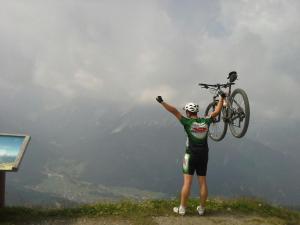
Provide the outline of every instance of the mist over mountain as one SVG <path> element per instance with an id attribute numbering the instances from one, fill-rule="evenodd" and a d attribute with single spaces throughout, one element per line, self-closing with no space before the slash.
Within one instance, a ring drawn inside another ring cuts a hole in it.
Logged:
<path id="1" fill-rule="evenodd" d="M 22 199 L 29 192 L 52 196 L 55 203 L 59 199 L 77 202 L 92 202 L 98 199 L 118 199 L 130 196 L 136 196 L 137 198 L 162 196 L 167 197 L 178 196 L 182 182 L 181 162 L 184 152 L 186 139 L 183 128 L 173 116 L 162 109 L 155 101 L 152 106 L 140 105 L 121 112 L 111 106 L 101 111 L 97 106 L 81 105 L 67 105 L 37 119 L 29 132 L 34 135 L 19 172 L 8 174 L 8 185 L 16 188 L 9 190 L 10 196 L 15 195 Z M 252 136 L 254 127 L 250 125 L 248 133 L 243 139 L 232 138 L 229 130 L 224 140 L 217 143 L 209 140 L 210 152 L 208 174 L 208 180 L 211 195 L 222 196 L 252 196 L 261 197 L 273 202 L 289 205 L 299 205 L 300 199 L 299 162 L 294 150 L 284 151 L 275 150 L 263 143 L 260 135 L 256 137 Z M 18 204 L 17 197 L 9 197 L 8 202 Z M 197 186 L 195 181 L 192 194 L 197 195 Z M 48 133 L 38 133 L 39 130 L 46 130 Z M 279 138 L 278 143 L 282 144 L 285 140 Z M 65 121 L 59 124 L 54 121 Z"/>

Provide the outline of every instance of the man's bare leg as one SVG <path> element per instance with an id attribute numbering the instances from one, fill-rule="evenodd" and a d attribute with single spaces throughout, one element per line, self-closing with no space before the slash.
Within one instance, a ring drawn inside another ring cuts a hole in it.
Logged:
<path id="1" fill-rule="evenodd" d="M 193 176 L 191 175 L 184 174 L 184 182 L 181 193 L 181 203 L 180 205 L 185 208 L 186 208 L 187 204 L 187 201 L 189 196 L 192 183 Z"/>
<path id="2" fill-rule="evenodd" d="M 200 205 L 204 208 L 205 208 L 206 202 L 208 195 L 208 189 L 206 180 L 206 176 L 198 176 L 199 187 L 200 195 Z"/>

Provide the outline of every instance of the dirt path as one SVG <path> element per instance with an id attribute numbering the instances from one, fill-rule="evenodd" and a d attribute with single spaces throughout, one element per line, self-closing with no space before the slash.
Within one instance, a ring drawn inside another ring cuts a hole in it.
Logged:
<path id="1" fill-rule="evenodd" d="M 285 223 L 284 221 L 277 218 L 265 218 L 257 216 L 227 216 L 216 215 L 212 216 L 207 216 L 203 217 L 195 216 L 188 216 L 180 217 L 182 216 L 162 217 L 158 217 L 152 218 L 153 224 L 164 225 L 225 225 L 284 225 Z M 25 224 L 36 225 L 123 225 L 140 224 L 131 222 L 133 221 L 111 218 L 79 218 L 77 219 L 70 219 L 66 220 L 66 219 L 46 221 L 27 223 Z M 140 225 L 143 225 L 142 221 Z"/>
<path id="2" fill-rule="evenodd" d="M 80 218 L 76 219 L 64 219 L 50 220 L 45 221 L 28 223 L 28 222 L 25 224 L 32 225 L 129 225 L 133 223 L 128 222 L 130 221 L 120 219 L 102 218 Z"/>
<path id="3" fill-rule="evenodd" d="M 277 218 L 266 218 L 255 216 L 208 216 L 202 217 L 195 216 L 191 217 L 163 217 L 155 218 L 155 222 L 160 225 L 217 225 L 215 224 L 222 225 L 283 225 L 286 223 L 285 222 Z"/>

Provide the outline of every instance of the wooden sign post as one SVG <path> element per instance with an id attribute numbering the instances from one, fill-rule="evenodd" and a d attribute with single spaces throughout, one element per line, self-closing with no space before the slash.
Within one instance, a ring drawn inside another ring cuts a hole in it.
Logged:
<path id="1" fill-rule="evenodd" d="M 3 208 L 5 205 L 5 171 L 0 171 L 0 208 Z"/>

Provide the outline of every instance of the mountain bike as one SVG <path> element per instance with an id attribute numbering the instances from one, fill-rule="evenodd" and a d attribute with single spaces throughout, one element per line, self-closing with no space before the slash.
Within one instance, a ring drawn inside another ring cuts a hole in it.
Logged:
<path id="1" fill-rule="evenodd" d="M 213 84 L 198 83 L 202 88 L 209 89 L 212 94 L 213 92 L 213 100 L 207 107 L 205 111 L 205 116 L 207 116 L 214 111 L 218 103 L 218 91 L 224 89 L 228 89 L 223 105 L 221 112 L 213 121 L 210 126 L 208 134 L 211 139 L 215 141 L 221 141 L 225 136 L 229 125 L 230 130 L 233 136 L 237 138 L 243 137 L 246 133 L 248 128 L 250 116 L 250 112 L 249 101 L 246 92 L 242 89 L 238 88 L 232 91 L 232 86 L 236 84 L 233 82 L 237 80 L 237 74 L 234 70 L 228 74 L 230 75 L 226 78 L 230 80 L 224 84 Z"/>

